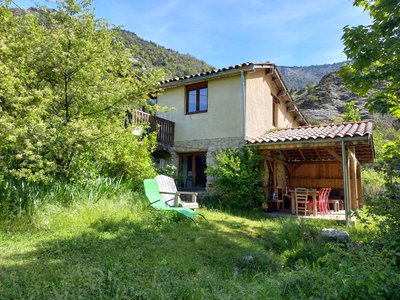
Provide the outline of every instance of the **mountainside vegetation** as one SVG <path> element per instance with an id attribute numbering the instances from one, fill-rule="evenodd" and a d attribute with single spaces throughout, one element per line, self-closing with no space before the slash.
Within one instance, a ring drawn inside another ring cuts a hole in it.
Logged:
<path id="1" fill-rule="evenodd" d="M 309 85 L 315 85 L 320 81 L 322 77 L 328 74 L 339 70 L 344 63 L 345 62 L 338 62 L 338 63 L 318 65 L 304 66 L 294 66 L 290 67 L 286 66 L 279 66 L 279 69 L 284 79 L 288 86 L 292 90 L 300 90 Z"/>
<path id="2" fill-rule="evenodd" d="M 344 112 L 345 104 L 354 101 L 357 103 L 357 107 L 360 111 L 362 119 L 368 119 L 372 117 L 371 115 L 365 107 L 366 97 L 359 96 L 346 87 L 341 77 L 335 72 L 325 75 L 315 86 L 310 84 L 298 91 L 293 93 L 294 98 L 299 107 L 307 119 L 311 120 L 328 122 L 339 121 L 341 116 Z"/>

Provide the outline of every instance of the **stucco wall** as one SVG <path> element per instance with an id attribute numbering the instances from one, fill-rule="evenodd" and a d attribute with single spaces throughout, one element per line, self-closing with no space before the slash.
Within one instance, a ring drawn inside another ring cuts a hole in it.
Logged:
<path id="1" fill-rule="evenodd" d="M 172 111 L 162 113 L 158 113 L 158 116 L 175 122 L 175 142 L 183 141 L 209 139 L 227 137 L 243 137 L 242 106 L 241 84 L 240 75 L 237 76 L 217 79 L 208 81 L 208 111 L 204 113 L 185 115 L 185 87 L 180 87 L 165 89 L 162 95 L 158 95 L 158 104 L 162 106 L 175 107 Z"/>
<path id="2" fill-rule="evenodd" d="M 278 91 L 276 86 L 273 82 L 270 75 L 265 74 L 265 70 L 257 70 L 254 72 L 247 73 L 246 78 L 246 135 L 249 137 L 257 137 L 263 134 L 267 131 L 274 128 L 273 123 L 273 98 L 271 94 L 277 95 Z M 278 109 L 278 124 L 277 128 L 283 128 L 292 127 L 293 117 L 287 113 L 285 101 L 281 100 Z M 295 127 L 297 124 L 293 124 Z"/>

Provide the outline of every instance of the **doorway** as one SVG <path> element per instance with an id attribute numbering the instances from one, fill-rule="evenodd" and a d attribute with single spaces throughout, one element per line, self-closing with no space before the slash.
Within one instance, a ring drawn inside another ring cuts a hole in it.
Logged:
<path id="1" fill-rule="evenodd" d="M 187 190 L 204 190 L 206 186 L 206 152 L 192 152 L 190 153 L 179 153 L 179 171 L 178 184 L 180 189 Z"/>

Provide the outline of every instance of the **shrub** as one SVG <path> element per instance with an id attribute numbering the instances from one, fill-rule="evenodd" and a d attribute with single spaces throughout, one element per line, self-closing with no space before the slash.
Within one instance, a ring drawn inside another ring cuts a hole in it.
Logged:
<path id="1" fill-rule="evenodd" d="M 395 184 L 387 183 L 385 191 L 375 196 L 367 197 L 367 203 L 369 206 L 367 211 L 367 215 L 373 218 L 377 223 L 377 225 L 380 230 L 379 234 L 373 242 L 389 257 L 391 257 L 400 267 L 400 191 L 400 184 Z"/>
<path id="2" fill-rule="evenodd" d="M 371 168 L 366 168 L 362 170 L 363 190 L 363 194 L 367 196 L 377 195 L 378 194 L 384 191 L 385 179 L 385 177 L 384 172 L 380 171 L 376 171 L 375 169 Z"/>
<path id="3" fill-rule="evenodd" d="M 260 159 L 255 151 L 245 147 L 237 149 L 228 149 L 218 152 L 215 156 L 215 165 L 208 167 L 207 174 L 213 177 L 213 183 L 222 200 L 223 205 L 229 209 L 247 210 L 256 209 L 260 207 L 264 199 L 262 187 L 263 177 L 260 168 Z"/>

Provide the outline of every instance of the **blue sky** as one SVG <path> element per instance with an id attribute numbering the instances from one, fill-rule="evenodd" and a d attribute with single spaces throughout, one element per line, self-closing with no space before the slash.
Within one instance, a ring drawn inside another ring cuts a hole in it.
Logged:
<path id="1" fill-rule="evenodd" d="M 188 53 L 216 67 L 222 67 L 249 61 L 255 62 L 270 61 L 279 65 L 294 66 L 302 66 L 338 62 L 346 59 L 341 41 L 342 29 L 345 25 L 355 26 L 368 24 L 370 20 L 367 13 L 360 8 L 352 6 L 352 0 L 205 0 L 198 1 L 187 0 L 94 0 L 95 14 L 106 19 L 114 25 L 122 25 L 124 29 L 134 32 L 142 38 L 183 53 Z M 33 7 L 33 0 L 13 0 L 21 7 Z"/>

